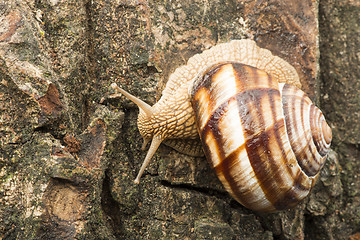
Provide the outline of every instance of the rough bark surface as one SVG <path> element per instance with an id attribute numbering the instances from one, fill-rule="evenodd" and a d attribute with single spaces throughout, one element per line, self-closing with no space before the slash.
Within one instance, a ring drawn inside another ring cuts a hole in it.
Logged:
<path id="1" fill-rule="evenodd" d="M 1 239 L 266 239 L 359 239 L 360 231 L 360 140 L 359 136 L 360 116 L 360 48 L 358 44 L 360 33 L 360 2 L 356 0 L 343 0 L 299 1 L 295 0 L 217 1 L 188 1 L 82 0 L 0 0 L 0 235 Z M 304 90 L 322 108 L 333 129 L 333 148 L 317 184 L 309 197 L 294 209 L 274 214 L 259 214 L 244 208 L 227 194 L 204 158 L 192 158 L 161 145 L 138 186 L 132 183 L 145 156 L 140 150 L 142 141 L 136 126 L 138 108 L 127 100 L 108 98 L 111 93 L 110 84 L 116 82 L 135 95 L 152 105 L 160 97 L 169 75 L 190 57 L 218 43 L 241 38 L 253 38 L 258 44 L 290 62 L 298 71 Z"/>

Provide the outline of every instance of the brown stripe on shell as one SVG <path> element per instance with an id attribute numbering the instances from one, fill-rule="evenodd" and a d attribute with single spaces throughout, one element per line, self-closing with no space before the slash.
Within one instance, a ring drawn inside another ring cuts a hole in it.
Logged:
<path id="1" fill-rule="evenodd" d="M 317 124 L 316 120 L 320 114 L 322 114 L 320 110 L 315 106 L 307 96 L 303 97 L 309 102 L 309 106 L 307 110 L 308 112 L 308 118 L 304 120 L 308 120 L 309 131 L 310 135 L 308 145 L 307 143 L 308 149 L 304 149 L 304 153 L 308 154 L 307 155 L 308 163 L 314 169 L 314 174 L 316 175 L 320 170 L 323 166 L 325 161 L 325 155 L 327 154 L 321 155 L 321 151 L 322 151 L 319 145 L 318 140 L 321 141 L 321 136 L 315 136 L 314 138 L 314 134 L 317 135 L 321 135 L 321 128 L 322 127 Z M 315 122 L 312 121 L 315 120 Z"/>
<path id="2" fill-rule="evenodd" d="M 213 167 L 217 165 L 219 163 L 215 160 L 217 159 L 223 159 L 223 152 L 221 146 L 218 141 L 219 140 L 215 135 L 214 137 L 214 132 L 212 129 L 208 128 L 204 129 L 201 135 L 201 138 L 203 145 L 205 155 L 209 161 L 210 165 Z M 212 160 L 214 161 L 210 161 L 210 159 Z"/>
<path id="3" fill-rule="evenodd" d="M 288 174 L 288 182 L 284 178 L 284 171 L 290 172 L 286 159 L 283 159 L 284 155 L 281 150 L 282 144 L 278 145 L 278 141 L 281 141 L 276 133 L 281 127 L 285 131 L 283 119 L 276 122 L 274 126 L 265 127 L 263 117 L 260 113 L 261 125 L 264 126 L 260 134 L 254 134 L 250 131 L 244 129 L 246 137 L 246 148 L 250 162 L 252 166 L 259 183 L 265 194 L 267 199 L 279 210 L 279 207 L 274 204 L 284 197 L 283 192 L 286 188 L 290 188 L 293 183 L 292 174 Z M 298 197 L 293 197 L 294 203 L 299 201 Z M 244 117 L 240 118 L 245 120 L 242 123 L 244 126 L 247 122 Z M 288 192 L 296 196 L 298 195 L 293 193 L 293 192 Z M 292 167 L 297 167 L 294 163 Z"/>
<path id="4" fill-rule="evenodd" d="M 274 203 L 274 207 L 275 206 L 277 210 L 283 210 L 294 207 L 297 203 L 308 195 L 315 179 L 307 177 L 306 175 L 299 171 L 297 177 L 296 175 L 294 179 L 293 187 L 288 190 L 283 196 L 283 197 L 278 199 L 278 201 Z M 301 183 L 308 183 L 306 187 Z"/>
<path id="5" fill-rule="evenodd" d="M 229 102 L 235 100 L 230 98 L 215 110 L 212 113 L 210 117 L 208 117 L 206 124 L 202 129 L 200 126 L 199 130 L 204 147 L 205 153 L 207 155 L 208 159 L 212 161 L 211 165 L 216 166 L 216 158 L 220 158 L 220 161 L 225 159 L 225 154 L 221 149 L 222 145 L 222 141 L 219 141 L 222 136 L 218 134 L 219 132 L 217 127 L 218 125 L 218 120 L 221 119 L 224 109 L 228 107 Z M 228 177 L 231 175 L 226 175 L 227 173 L 221 174 L 223 173 L 218 172 L 219 179 L 221 179 L 220 175 L 224 175 L 225 180 L 224 185 L 228 185 L 233 195 L 240 195 L 236 192 L 238 192 L 240 188 L 232 183 L 233 181 Z M 209 104 L 212 105 L 212 99 L 209 99 L 210 102 L 197 102 L 197 100 L 201 98 L 197 97 L 198 92 L 195 92 L 195 95 L 192 96 L 194 108 L 195 109 L 196 121 L 201 121 L 199 114 L 196 110 L 198 105 L 205 105 Z M 205 85 L 210 86 L 208 83 L 205 84 L 200 81 L 194 85 L 196 87 Z M 209 148 L 209 144 L 205 141 L 209 141 L 212 145 L 211 149 Z M 211 80 L 211 78 L 204 78 L 203 81 L 207 81 Z M 213 144 L 214 141 L 217 144 Z M 240 199 L 236 198 L 240 201 Z M 194 93 L 194 91 L 191 92 Z"/>
<path id="6" fill-rule="evenodd" d="M 267 92 L 269 98 L 268 102 L 270 103 L 272 112 L 271 117 L 274 124 L 273 128 L 274 130 L 272 134 L 264 136 L 275 136 L 275 139 L 273 139 L 266 144 L 260 144 L 267 149 L 262 149 L 258 152 L 270 152 L 271 145 L 277 144 L 275 152 L 279 152 L 282 157 L 278 157 L 279 161 L 273 161 L 272 167 L 274 172 L 279 171 L 278 179 L 274 181 L 279 185 L 277 189 L 281 189 L 282 192 L 286 186 L 290 188 L 293 184 L 292 182 L 282 183 L 285 181 L 284 177 L 282 170 L 278 171 L 282 167 L 286 168 L 284 170 L 288 172 L 288 177 L 291 181 L 295 178 L 292 167 L 296 168 L 296 162 L 295 157 L 292 153 L 290 146 L 287 141 L 280 137 L 279 132 L 282 131 L 284 136 L 286 135 L 285 124 L 283 117 L 280 121 L 274 118 L 282 112 L 281 105 L 279 104 L 277 111 L 276 111 L 274 102 L 278 101 L 280 104 L 280 94 L 276 89 L 272 95 Z M 303 197 L 307 195 L 312 184 L 305 186 L 299 183 L 305 182 L 300 180 L 304 178 L 304 175 L 298 171 L 296 179 L 294 181 L 300 182 L 293 187 L 282 196 L 281 194 L 274 194 L 276 187 L 272 189 L 270 184 L 270 190 L 271 191 L 266 192 L 269 188 L 264 186 L 262 188 L 269 200 L 276 199 L 271 202 L 275 202 L 283 198 L 288 199 L 287 201 L 293 205 L 300 201 Z M 244 74 L 236 74 L 241 76 L 241 79 L 238 79 L 238 83 L 243 83 L 244 75 L 248 77 L 246 79 L 253 79 L 257 87 L 259 84 L 259 79 L 263 80 L 268 79 L 267 86 L 273 84 L 273 88 L 277 88 L 276 81 L 272 81 L 271 77 L 266 76 L 266 78 L 255 75 L 262 72 L 247 66 L 237 66 L 234 63 L 236 70 Z M 264 109 L 259 109 L 256 115 L 264 117 Z M 267 125 L 268 126 L 273 124 L 263 122 L 259 125 L 263 126 Z M 254 106 L 265 106 L 259 102 L 255 102 Z M 287 157 L 283 149 L 286 146 L 288 146 L 287 151 Z M 254 153 L 257 152 L 250 149 L 249 153 Z M 272 129 L 265 130 L 261 130 L 266 133 Z M 240 104 L 239 108 L 245 105 Z M 252 78 L 247 76 L 252 74 Z M 293 160 L 288 158 L 292 156 Z M 264 169 L 263 166 L 258 169 Z M 246 71 L 242 71 L 245 67 Z M 238 112 L 242 112 L 240 108 Z M 253 159 L 257 159 L 260 157 L 256 157 Z M 260 83 L 265 85 L 264 82 Z M 268 91 L 269 87 L 265 90 Z M 259 178 L 258 174 L 255 175 Z M 277 207 L 281 209 L 281 206 Z"/>
<path id="7" fill-rule="evenodd" d="M 198 131 L 199 133 L 205 125 L 208 119 L 207 119 L 209 115 L 210 115 L 214 108 L 213 103 L 209 94 L 209 93 L 205 87 L 200 87 L 196 93 L 192 102 L 192 107 L 193 109 L 196 114 L 196 120 Z M 208 103 L 206 104 L 200 104 L 202 103 Z"/>
<path id="8" fill-rule="evenodd" d="M 312 105 L 311 104 L 310 112 L 310 116 L 311 116 L 310 120 L 310 124 L 312 136 L 312 139 L 315 145 L 317 150 L 322 157 L 323 157 L 327 154 L 328 150 L 328 148 L 327 150 L 322 142 L 323 140 L 322 134 L 323 128 L 321 124 L 320 125 L 322 113 L 321 112 L 316 106 Z"/>
<path id="9" fill-rule="evenodd" d="M 241 145 L 237 150 L 233 151 L 230 155 L 223 159 L 224 160 L 214 168 L 218 176 L 223 176 L 228 186 L 229 190 L 229 191 L 234 198 L 238 201 L 246 206 L 248 205 L 247 203 L 252 200 L 249 199 L 253 198 L 253 193 L 250 188 L 248 191 L 241 191 L 241 187 L 238 187 L 239 183 L 232 173 L 232 168 L 237 167 L 239 159 L 239 156 L 241 152 L 245 151 L 245 145 Z"/>
<path id="10" fill-rule="evenodd" d="M 298 135 L 299 137 L 297 141 L 292 141 L 294 148 L 296 144 L 298 144 L 300 139 L 304 139 L 306 141 L 303 149 L 299 153 L 298 162 L 300 166 L 308 171 L 307 176 L 315 176 L 318 172 L 319 167 L 316 160 L 316 156 L 311 146 L 311 129 L 309 129 L 309 125 L 304 124 L 309 121 L 310 112 L 309 115 L 304 115 L 305 111 L 308 111 L 308 105 L 306 101 L 307 100 L 304 94 L 301 99 L 300 108 L 300 122 L 296 122 L 296 111 L 294 110 L 298 108 L 297 103 L 293 98 L 292 105 L 292 110 L 293 108 L 292 114 L 294 121 L 295 132 L 302 134 L 302 136 Z M 297 128 L 301 122 L 302 129 Z"/>
<path id="11" fill-rule="evenodd" d="M 320 118 L 318 124 L 319 128 L 321 128 L 321 141 L 320 141 L 323 152 L 324 151 L 328 154 L 332 138 L 332 133 L 331 129 L 327 123 L 324 116 L 321 111 Z"/>
<path id="12" fill-rule="evenodd" d="M 280 94 L 278 90 L 266 88 L 268 89 L 256 89 L 248 90 L 237 95 L 237 100 L 239 103 L 239 112 L 246 141 L 245 144 L 249 160 L 257 178 L 258 182 L 266 196 L 267 199 L 272 203 L 276 202 L 279 194 L 279 189 L 287 185 L 282 181 L 284 181 L 282 173 L 280 171 L 282 162 L 277 162 L 273 157 L 274 152 L 278 151 L 281 152 L 280 146 L 273 152 L 275 145 L 271 145 L 271 142 L 277 142 L 275 126 L 267 126 L 264 120 L 262 105 L 263 98 L 273 98 L 270 96 L 277 95 L 280 99 Z M 251 99 L 251 107 L 242 103 L 250 99 Z M 273 122 L 284 126 L 283 119 L 280 123 L 276 123 L 273 114 Z M 252 108 L 252 112 L 248 110 Z"/>
<path id="13" fill-rule="evenodd" d="M 223 183 L 226 189 L 241 203 L 247 207 L 255 210 L 270 211 L 283 209 L 285 204 L 294 205 L 307 195 L 312 184 L 304 173 L 297 168 L 296 158 L 291 150 L 291 146 L 284 147 L 288 142 L 285 131 L 285 121 L 283 117 L 277 117 L 282 113 L 281 98 L 276 81 L 272 79 L 264 72 L 243 64 L 231 63 L 236 79 L 236 86 L 239 93 L 231 97 L 211 111 L 202 116 L 208 119 L 199 130 L 207 158 L 215 169 L 219 178 Z M 222 148 L 226 138 L 218 127 L 229 105 L 234 100 L 237 104 L 237 109 L 245 137 L 244 144 L 227 154 Z M 197 122 L 201 121 L 198 109 L 205 108 L 209 105 L 214 105 L 212 97 L 207 96 L 208 102 L 200 102 L 202 98 L 197 96 L 199 92 L 215 88 L 209 81 L 216 75 L 226 68 L 228 69 L 228 64 L 218 66 L 218 70 L 206 78 L 198 79 L 196 84 L 194 85 L 198 92 L 190 90 Z M 240 165 L 240 161 L 248 161 L 252 168 L 249 173 L 253 175 L 252 181 L 258 181 L 257 191 L 261 191 L 265 198 L 259 198 L 254 195 L 254 189 L 245 189 L 246 182 L 238 180 L 242 179 Z M 248 160 L 238 158 L 246 150 Z M 263 106 L 263 101 L 269 105 L 270 110 L 264 111 Z M 221 80 L 215 78 L 215 82 Z M 273 101 L 278 101 L 277 105 Z M 274 156 L 273 152 L 278 152 Z"/>
<path id="14" fill-rule="evenodd" d="M 256 190 L 250 186 L 243 186 L 246 181 L 239 180 L 239 173 L 246 171 L 241 176 L 242 179 L 248 179 L 251 174 L 245 169 L 240 169 L 241 161 L 245 158 L 239 156 L 242 154 L 246 154 L 243 144 L 239 146 L 229 154 L 225 155 L 224 146 L 228 136 L 224 136 L 224 132 L 218 127 L 222 124 L 218 121 L 224 121 L 224 117 L 221 113 L 227 113 L 229 106 L 236 101 L 232 98 L 216 109 L 209 119 L 208 123 L 201 132 L 201 137 L 206 155 L 210 163 L 214 167 L 219 178 L 229 193 L 238 201 L 244 205 L 255 198 L 254 193 Z M 258 187 L 256 183 L 251 186 Z M 269 211 L 275 209 L 271 208 Z"/>
<path id="15" fill-rule="evenodd" d="M 290 143 L 300 167 L 308 176 L 315 176 L 318 172 L 320 167 L 317 160 L 316 151 L 312 146 L 311 132 L 309 124 L 305 124 L 309 122 L 309 104 L 311 104 L 310 100 L 305 96 L 303 92 L 296 88 L 288 84 L 285 84 L 282 90 L 282 98 L 283 108 L 285 119 L 287 131 Z M 297 117 L 299 112 L 299 108 L 301 118 L 299 123 Z M 300 101 L 300 108 L 299 103 Z"/>
<path id="16" fill-rule="evenodd" d="M 311 105 L 310 108 L 310 127 L 312 135 L 312 138 L 318 152 L 322 155 L 324 155 L 320 153 L 321 150 L 318 141 L 319 134 L 318 133 L 319 130 L 317 125 L 316 125 L 318 117 L 319 117 L 319 113 L 314 109 L 317 108 L 313 105 Z"/>
<path id="17" fill-rule="evenodd" d="M 235 79 L 233 71 L 233 68 L 231 64 L 219 64 L 212 67 L 214 68 L 205 72 L 203 77 L 199 76 L 194 82 L 192 91 L 190 89 L 191 96 L 195 96 L 195 99 L 206 104 L 200 105 L 203 109 L 199 109 L 201 114 L 206 117 L 200 117 L 200 128 L 203 128 L 205 123 L 212 112 L 224 102 L 236 94 L 236 90 Z"/>
<path id="18" fill-rule="evenodd" d="M 320 112 L 317 123 L 317 127 L 319 132 L 318 139 L 317 141 L 320 149 L 319 152 L 321 156 L 325 156 L 328 152 L 328 148 L 326 146 L 326 142 L 324 138 L 324 124 L 323 126 L 324 120 L 323 114 Z"/>
<path id="19" fill-rule="evenodd" d="M 198 89 L 203 87 L 207 89 L 208 90 L 210 90 L 212 82 L 212 79 L 215 74 L 221 70 L 221 67 L 225 64 L 216 64 L 211 68 L 201 74 L 195 81 L 192 87 L 193 90 L 192 90 L 195 94 L 198 90 Z"/>
<path id="20" fill-rule="evenodd" d="M 237 81 L 236 80 L 237 86 L 237 92 L 247 91 L 253 89 L 267 88 L 278 89 L 278 82 L 269 77 L 269 75 L 265 72 L 250 66 L 238 63 L 232 63 L 232 64 Z"/>
<path id="21" fill-rule="evenodd" d="M 274 99 L 275 95 L 269 95 L 273 120 L 275 123 L 274 127 L 275 131 L 275 136 L 277 147 L 281 155 L 282 165 L 294 181 L 290 184 L 293 186 L 281 196 L 279 194 L 278 200 L 274 204 L 277 210 L 281 210 L 294 206 L 308 194 L 311 188 L 311 184 L 303 185 L 303 183 L 307 183 L 309 181 L 308 177 L 303 174 L 296 166 L 296 159 L 295 155 L 292 150 L 290 144 L 288 140 L 287 135 L 285 124 L 285 120 L 283 116 L 283 109 L 280 103 L 278 107 L 281 109 L 276 109 L 274 102 L 281 103 L 281 99 Z M 281 120 L 276 120 L 274 117 L 281 113 Z M 282 97 L 277 95 L 275 96 L 280 98 Z M 271 143 L 275 144 L 274 142 Z M 283 136 L 280 135 L 283 134 Z"/>
<path id="22" fill-rule="evenodd" d="M 206 136 L 210 131 L 213 137 L 213 138 L 216 142 L 219 149 L 218 151 L 219 153 L 220 158 L 222 159 L 226 156 L 225 155 L 220 146 L 222 146 L 222 137 L 220 129 L 218 127 L 218 121 L 219 121 L 226 110 L 227 106 L 227 103 L 222 105 L 218 108 L 211 114 L 211 116 L 202 130 L 201 135 L 201 139 L 206 139 Z"/>
<path id="23" fill-rule="evenodd" d="M 323 116 L 321 124 L 322 131 L 323 133 L 325 148 L 329 149 L 330 147 L 331 142 L 332 138 L 332 131 L 330 127 L 327 123 L 324 116 Z"/>
<path id="24" fill-rule="evenodd" d="M 288 164 L 285 154 L 282 150 L 284 146 L 278 133 L 281 131 L 285 134 L 285 124 L 283 119 L 278 120 L 274 118 L 279 115 L 281 111 L 281 104 L 278 108 L 278 112 L 275 112 L 275 100 L 280 104 L 281 98 L 278 90 L 277 82 L 272 80 L 266 73 L 259 77 L 263 72 L 253 68 L 234 64 L 235 68 L 238 72 L 238 82 L 243 83 L 243 75 L 247 76 L 247 79 L 253 79 L 250 83 L 256 86 L 260 85 L 268 88 L 263 89 L 256 89 L 250 90 L 246 87 L 246 92 L 237 95 L 238 100 L 242 98 L 252 100 L 253 106 L 249 107 L 243 103 L 239 104 L 239 113 L 247 113 L 240 116 L 247 140 L 245 144 L 250 161 L 259 183 L 267 198 L 270 202 L 275 203 L 280 198 L 282 198 L 280 190 L 292 186 L 292 173 Z M 272 120 L 269 122 L 265 122 L 265 109 L 269 108 L 267 104 L 263 103 L 269 103 L 272 112 L 271 115 Z M 254 122 L 255 116 L 259 117 L 259 122 L 258 126 L 253 126 Z M 284 179 L 283 170 L 288 171 L 288 182 Z M 258 129 L 261 135 L 249 131 L 250 128 L 254 129 Z M 256 112 L 249 112 L 244 108 L 257 108 Z M 273 157 L 276 152 L 280 153 L 276 160 Z M 253 125 L 249 128 L 246 126 L 250 123 Z M 296 197 L 296 202 L 300 201 Z M 270 87 L 271 83 L 274 85 Z M 244 102 L 240 100 L 239 102 Z"/>
<path id="25" fill-rule="evenodd" d="M 227 156 L 225 154 L 222 148 L 226 137 L 222 134 L 220 129 L 218 127 L 223 115 L 227 108 L 230 102 L 236 100 L 234 97 L 216 109 L 210 117 L 208 122 L 205 126 L 201 133 L 201 138 L 205 147 L 205 153 L 209 159 L 214 160 L 214 155 L 219 156 L 220 161 L 216 166 L 213 161 L 212 165 L 215 165 L 215 169 L 220 179 L 224 178 L 223 179 L 227 182 L 223 182 L 224 185 L 234 197 L 236 199 L 240 202 L 246 206 L 250 208 L 255 208 L 248 204 L 250 200 L 255 198 L 253 191 L 247 191 L 245 192 L 240 190 L 246 188 L 240 185 L 248 184 L 245 182 L 239 182 L 236 175 L 232 174 L 233 170 L 232 168 L 236 168 L 239 161 L 244 161 L 238 157 L 241 151 L 246 147 L 242 145 L 237 148 L 237 149 Z M 209 143 L 205 140 L 210 138 L 216 142 L 216 146 L 209 149 Z M 272 211 L 275 210 L 270 204 L 270 207 L 266 207 L 264 210 Z M 240 94 L 246 94 L 246 92 L 241 92 Z"/>

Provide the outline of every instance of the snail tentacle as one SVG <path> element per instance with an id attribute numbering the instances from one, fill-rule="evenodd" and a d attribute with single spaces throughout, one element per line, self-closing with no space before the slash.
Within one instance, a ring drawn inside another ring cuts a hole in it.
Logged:
<path id="1" fill-rule="evenodd" d="M 130 100 L 136 104 L 139 108 L 140 110 L 144 111 L 144 113 L 148 116 L 152 115 L 153 109 L 152 111 L 152 107 L 140 99 L 136 97 L 119 87 L 118 86 L 116 83 L 112 83 L 111 86 L 111 87 L 125 96 Z"/>
<path id="2" fill-rule="evenodd" d="M 153 138 L 149 149 L 148 150 L 147 154 L 140 169 L 136 178 L 134 181 L 134 183 L 138 184 L 140 181 L 140 179 L 145 169 L 150 162 L 151 159 L 160 145 L 162 141 L 162 140 L 161 136 L 157 135 L 158 136 L 154 136 L 154 138 Z"/>

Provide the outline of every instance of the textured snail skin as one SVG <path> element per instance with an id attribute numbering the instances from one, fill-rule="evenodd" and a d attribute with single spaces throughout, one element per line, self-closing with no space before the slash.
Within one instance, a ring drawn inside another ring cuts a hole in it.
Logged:
<path id="1" fill-rule="evenodd" d="M 331 131 L 321 112 L 299 88 L 301 84 L 294 68 L 284 60 L 271 54 L 268 50 L 259 48 L 253 40 L 235 40 L 228 43 L 220 44 L 190 58 L 187 64 L 178 68 L 170 77 L 160 100 L 152 107 L 113 84 L 112 87 L 118 90 L 139 106 L 138 127 L 144 139 L 144 148 L 149 141 L 152 142 L 135 182 L 139 182 L 141 176 L 154 153 L 162 142 L 181 152 L 195 156 L 200 156 L 204 153 L 227 191 L 239 202 L 246 207 L 255 211 L 270 212 L 291 208 L 307 196 L 314 185 L 325 160 L 332 139 Z"/>

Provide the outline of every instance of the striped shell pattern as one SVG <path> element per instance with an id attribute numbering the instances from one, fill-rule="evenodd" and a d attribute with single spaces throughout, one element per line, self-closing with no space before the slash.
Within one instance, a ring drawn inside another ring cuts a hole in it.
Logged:
<path id="1" fill-rule="evenodd" d="M 295 69 L 283 59 L 273 55 L 268 50 L 258 47 L 253 40 L 235 40 L 228 43 L 220 44 L 190 58 L 187 64 L 180 67 L 171 75 L 160 99 L 156 104 L 150 106 L 113 84 L 112 87 L 123 94 L 139 106 L 140 112 L 138 118 L 138 128 L 144 139 L 144 147 L 151 141 L 150 147 L 135 182 L 139 183 L 140 178 L 153 155 L 162 142 L 181 152 L 194 156 L 198 156 L 204 153 L 226 190 L 239 202 L 246 207 L 256 211 L 271 212 L 291 208 L 307 196 L 314 185 L 325 160 L 332 139 L 331 131 L 322 113 L 299 88 L 301 85 Z"/>
<path id="2" fill-rule="evenodd" d="M 206 156 L 227 191 L 239 202 L 248 208 L 258 211 L 268 212 L 290 208 L 307 196 L 314 184 L 325 159 L 331 140 L 331 132 L 321 112 L 302 91 L 291 85 L 278 82 L 264 71 L 240 63 L 234 62 L 221 64 L 212 67 L 194 81 L 191 91 L 191 100 L 196 117 L 196 121 Z"/>

